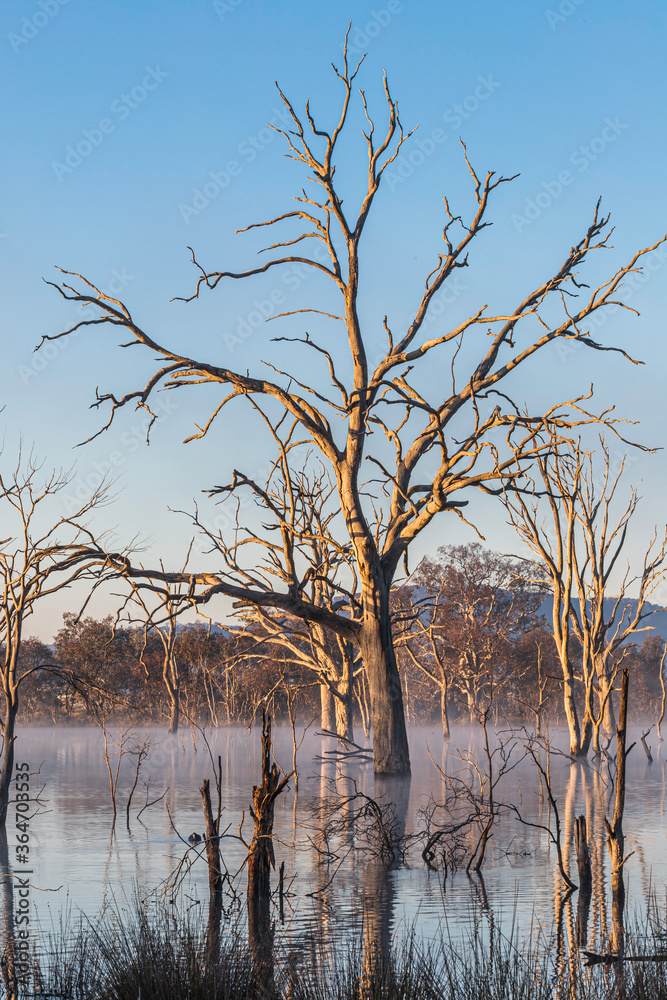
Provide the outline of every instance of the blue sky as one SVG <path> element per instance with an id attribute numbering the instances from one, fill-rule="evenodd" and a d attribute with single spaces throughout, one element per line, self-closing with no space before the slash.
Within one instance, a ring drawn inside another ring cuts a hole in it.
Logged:
<path id="1" fill-rule="evenodd" d="M 189 307 L 169 300 L 192 290 L 195 278 L 187 246 L 210 268 L 253 266 L 258 239 L 233 235 L 239 227 L 286 210 L 304 180 L 265 123 L 281 121 L 275 79 L 300 108 L 308 97 L 321 121 L 331 122 L 341 96 L 329 63 L 340 63 L 344 28 L 352 20 L 351 46 L 368 54 L 359 81 L 379 114 L 383 68 L 407 126 L 420 128 L 383 189 L 364 243 L 365 317 L 372 332 L 386 311 L 397 326 L 407 320 L 440 244 L 442 194 L 463 211 L 471 208 L 471 189 L 458 142 L 460 134 L 477 169 L 521 175 L 500 189 L 490 212 L 495 225 L 480 243 L 460 288 L 455 309 L 470 310 L 487 301 L 498 313 L 555 269 L 585 229 L 598 196 L 616 224 L 612 251 L 592 264 L 590 280 L 608 275 L 638 248 L 656 241 L 667 231 L 664 55 L 667 18 L 662 3 L 589 0 L 448 3 L 420 0 L 320 2 L 243 0 L 183 2 L 4 1 L 0 15 L 3 157 L 0 214 L 2 393 L 5 455 L 13 458 L 20 433 L 51 466 L 76 464 L 74 494 L 110 466 L 122 495 L 100 518 L 126 540 L 140 533 L 151 556 L 178 565 L 189 538 L 188 522 L 166 508 L 191 509 L 193 499 L 250 457 L 253 468 L 262 468 L 269 454 L 250 419 L 223 421 L 207 441 L 181 445 L 212 397 L 201 392 L 170 400 L 147 449 L 139 415 L 126 412 L 113 432 L 76 451 L 72 447 L 99 427 L 100 413 L 89 409 L 96 387 L 118 391 L 136 386 L 138 372 L 151 371 L 150 359 L 118 350 L 113 332 L 88 331 L 42 356 L 32 352 L 40 337 L 68 326 L 76 315 L 41 279 L 56 280 L 55 264 L 80 272 L 125 300 L 144 327 L 165 343 L 195 344 L 198 355 L 253 371 L 275 348 L 267 343 L 275 328 L 247 322 L 276 289 L 275 280 L 222 289 Z M 585 350 L 544 353 L 522 376 L 515 393 L 531 403 L 551 403 L 594 385 L 600 406 L 615 403 L 624 416 L 643 422 L 632 433 L 646 444 L 664 446 L 667 411 L 664 389 L 665 260 L 659 256 L 628 299 L 642 317 L 615 316 L 600 334 L 647 362 L 641 367 Z M 643 479 L 643 529 L 664 520 L 665 457 L 631 457 L 629 480 Z M 476 499 L 473 514 L 490 544 L 507 552 L 516 546 L 498 507 Z M 341 179 L 351 200 L 358 196 L 362 146 L 352 128 L 345 143 Z M 415 558 L 439 544 L 472 537 L 446 516 L 419 542 Z M 296 271 L 278 286 L 293 305 L 310 305 L 317 290 Z M 57 628 L 67 601 L 52 602 L 28 628 L 48 638 Z"/>

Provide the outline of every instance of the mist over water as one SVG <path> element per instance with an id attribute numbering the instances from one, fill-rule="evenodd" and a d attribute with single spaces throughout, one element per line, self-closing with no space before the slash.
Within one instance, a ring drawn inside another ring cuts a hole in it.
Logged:
<path id="1" fill-rule="evenodd" d="M 450 774 L 463 769 L 459 755 L 469 751 L 482 762 L 482 730 L 456 726 L 446 744 L 438 727 L 410 729 L 412 776 L 410 782 L 374 779 L 371 764 L 346 764 L 343 768 L 319 759 L 334 743 L 309 730 L 298 753 L 299 785 L 295 800 L 294 783 L 276 802 L 274 836 L 276 870 L 284 860 L 287 894 L 284 925 L 275 913 L 277 930 L 288 947 L 299 950 L 314 941 L 326 948 L 371 938 L 379 945 L 408 934 L 413 927 L 428 941 L 445 934 L 459 940 L 480 923 L 527 940 L 540 928 L 550 934 L 564 887 L 558 871 L 556 852 L 546 833 L 503 812 L 494 826 L 480 877 L 461 868 L 445 877 L 442 869 L 429 871 L 422 857 L 424 838 L 408 846 L 405 861 L 389 865 L 373 855 L 353 832 L 326 839 L 320 806 L 337 792 L 347 795 L 354 789 L 379 800 L 394 799 L 397 828 L 409 834 L 425 829 L 422 811 L 432 802 L 443 803 L 449 793 L 437 765 Z M 203 851 L 177 892 L 171 886 L 171 877 L 188 848 L 187 836 L 204 830 L 199 788 L 206 777 L 213 779 L 211 757 L 201 739 L 186 730 L 171 738 L 161 729 L 138 729 L 134 732 L 155 741 L 134 795 L 128 831 L 124 809 L 134 776 L 132 758 L 123 758 L 118 785 L 118 816 L 112 836 L 112 810 L 101 733 L 95 728 L 21 728 L 16 745 L 16 762 L 27 761 L 40 776 L 32 781 L 34 793 L 44 785 L 31 826 L 32 903 L 37 921 L 45 930 L 69 908 L 93 919 L 107 906 L 129 904 L 136 890 L 143 900 L 155 892 L 186 907 L 206 908 L 209 880 Z M 651 892 L 663 905 L 667 888 L 666 752 L 653 733 L 647 738 L 654 760 L 650 765 L 640 742 L 641 730 L 630 727 L 628 743 L 637 742 L 628 759 L 625 817 L 625 875 L 628 913 L 645 911 Z M 554 749 L 567 747 L 566 732 L 553 730 L 550 772 L 562 827 L 563 845 L 570 876 L 578 881 L 572 834 L 575 815 L 586 814 L 593 869 L 593 895 L 588 933 L 592 946 L 607 934 L 610 864 L 604 840 L 604 816 L 613 814 L 613 786 L 607 761 L 574 764 Z M 247 851 L 235 836 L 245 810 L 244 837 L 249 843 L 252 823 L 248 814 L 252 785 L 259 782 L 261 771 L 259 731 L 234 726 L 207 733 L 213 759 L 221 758 L 223 799 L 221 852 L 229 872 L 241 870 Z M 555 827 L 534 763 L 526 758 L 501 780 L 495 790 L 495 800 L 516 805 L 525 821 Z M 292 734 L 288 728 L 274 728 L 274 757 L 286 772 L 292 768 Z M 243 871 L 237 880 L 238 903 L 229 902 L 229 920 L 244 920 L 245 888 Z M 12 859 L 13 805 L 7 825 Z M 469 832 L 463 846 L 473 847 L 478 833 Z M 139 809 L 164 795 L 136 818 Z"/>

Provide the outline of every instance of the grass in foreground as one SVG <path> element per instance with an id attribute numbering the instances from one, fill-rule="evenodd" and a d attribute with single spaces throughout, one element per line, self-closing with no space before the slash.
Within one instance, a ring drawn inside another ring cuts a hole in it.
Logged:
<path id="1" fill-rule="evenodd" d="M 346 953 L 305 959 L 283 953 L 278 946 L 272 963 L 256 961 L 244 938 L 233 931 L 226 931 L 214 960 L 208 957 L 205 927 L 162 908 L 149 913 L 138 904 L 128 917 L 117 911 L 96 924 L 87 923 L 61 928 L 35 963 L 30 981 L 13 994 L 7 979 L 7 965 L 4 961 L 5 997 L 71 1000 L 246 1000 L 280 998 L 292 1000 L 549 1000 L 553 997 L 567 997 L 571 1000 L 667 1000 L 667 962 L 626 962 L 622 971 L 610 965 L 585 970 L 577 956 L 560 968 L 553 948 L 546 944 L 519 949 L 513 942 L 496 935 L 493 944 L 474 936 L 460 945 L 444 939 L 434 945 L 421 945 L 414 934 L 388 954 L 374 959 L 365 957 L 362 948 L 351 949 Z M 654 923 L 634 937 L 631 954 L 655 955 L 666 951 L 662 929 Z"/>

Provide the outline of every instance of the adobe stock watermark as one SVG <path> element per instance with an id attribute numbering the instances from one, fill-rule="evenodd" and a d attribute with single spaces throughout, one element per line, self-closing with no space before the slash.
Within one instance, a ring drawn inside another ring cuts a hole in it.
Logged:
<path id="1" fill-rule="evenodd" d="M 244 0 L 213 0 L 213 7 L 218 17 L 222 21 L 224 21 L 226 16 L 232 13 L 246 1 Z"/>
<path id="2" fill-rule="evenodd" d="M 38 0 L 37 8 L 31 16 L 23 16 L 19 32 L 11 32 L 7 35 L 7 39 L 14 52 L 18 53 L 24 45 L 28 44 L 57 15 L 62 7 L 68 4 L 71 0 Z"/>
<path id="3" fill-rule="evenodd" d="M 533 197 L 525 200 L 523 213 L 512 213 L 510 219 L 517 233 L 521 233 L 525 228 L 533 224 L 563 193 L 565 189 L 575 182 L 577 175 L 567 168 L 559 172 L 556 178 L 542 182 L 541 187 Z M 615 118 L 607 117 L 601 133 L 588 143 L 579 147 L 569 156 L 569 162 L 572 167 L 576 167 L 579 174 L 585 172 L 617 139 L 630 125 L 623 123 L 617 115 Z"/>
<path id="4" fill-rule="evenodd" d="M 432 300 L 425 319 L 422 325 L 422 329 L 426 329 L 440 318 L 448 305 L 452 304 L 467 290 L 467 286 L 463 284 L 457 274 L 453 274 Z M 387 349 L 373 356 L 370 363 L 374 370 L 387 357 Z M 409 327 L 414 317 L 408 316 L 405 322 L 405 328 Z"/>
<path id="5" fill-rule="evenodd" d="M 351 31 L 348 41 L 347 49 L 348 55 L 363 56 L 371 42 L 391 23 L 392 19 L 403 12 L 404 8 L 401 0 L 389 0 L 385 7 L 378 10 L 371 10 L 369 19 L 364 25 Z M 345 43 L 341 43 L 341 51 L 344 51 Z"/>
<path id="6" fill-rule="evenodd" d="M 233 511 L 228 512 L 224 506 L 224 501 L 216 501 L 217 513 L 209 519 L 199 512 L 198 517 L 200 531 L 193 546 L 193 551 L 200 556 L 208 554 L 211 550 L 211 540 L 217 537 L 224 538 L 224 533 L 234 529 L 239 512 L 255 506 L 256 500 L 256 494 L 250 489 L 246 489 L 238 494 L 233 494 L 235 501 L 233 505 Z M 251 472 L 250 477 L 253 482 L 264 485 L 275 475 L 276 469 L 275 462 L 269 462 L 264 465 L 256 468 Z M 301 463 L 305 461 L 310 451 L 309 446 L 305 443 L 290 451 L 291 459 L 295 468 L 299 468 Z"/>
<path id="7" fill-rule="evenodd" d="M 220 171 L 209 171 L 207 179 L 198 187 L 193 189 L 191 201 L 187 203 L 179 203 L 178 210 L 185 223 L 189 223 L 192 217 L 197 217 L 205 209 L 232 183 L 233 178 L 240 176 L 245 165 L 252 163 L 262 151 L 270 145 L 278 134 L 277 129 L 292 125 L 292 119 L 286 109 L 274 108 L 272 116 L 266 126 L 242 140 L 236 147 L 236 155 L 239 159 L 230 159 Z"/>
<path id="8" fill-rule="evenodd" d="M 70 484 L 68 492 L 60 497 L 66 514 L 70 515 L 80 509 L 82 505 L 90 501 L 98 489 L 125 465 L 129 456 L 135 453 L 142 445 L 146 445 L 146 437 L 153 421 L 151 415 L 147 413 L 142 419 L 120 437 L 120 446 L 111 450 L 105 459 L 91 463 L 87 472 L 78 472 Z M 152 405 L 152 412 L 163 422 L 180 408 L 165 394 L 157 399 Z"/>
<path id="9" fill-rule="evenodd" d="M 552 31 L 555 31 L 558 25 L 563 23 L 579 9 L 587 0 L 562 0 L 556 9 L 548 9 L 545 14 L 548 23 Z"/>
<path id="10" fill-rule="evenodd" d="M 255 331 L 269 319 L 286 310 L 282 308 L 289 300 L 286 291 L 295 292 L 312 276 L 317 269 L 302 263 L 294 263 L 287 266 L 281 276 L 280 286 L 276 286 L 266 296 L 253 301 L 251 310 L 244 316 L 237 316 L 234 332 L 223 332 L 222 339 L 230 353 L 235 353 L 237 348 L 254 335 Z M 312 249 L 312 258 L 322 264 L 327 258 L 327 254 L 323 247 L 318 246 Z"/>
<path id="11" fill-rule="evenodd" d="M 62 162 L 54 159 L 51 163 L 51 167 L 57 179 L 61 182 L 66 175 L 70 174 L 102 144 L 107 136 L 115 131 L 118 123 L 126 120 L 137 107 L 144 102 L 150 93 L 158 88 L 169 74 L 157 67 L 146 66 L 146 71 L 140 82 L 128 92 L 124 92 L 111 103 L 110 112 L 113 117 L 106 116 L 100 119 L 94 127 L 81 130 L 82 138 L 77 141 L 75 145 L 67 145 Z"/>
<path id="12" fill-rule="evenodd" d="M 71 334 L 57 339 L 44 342 L 39 349 L 34 351 L 31 363 L 18 365 L 16 371 L 25 386 L 43 371 L 68 348 L 73 339 L 77 337 L 85 327 L 80 327 Z M 105 288 L 101 289 L 102 293 L 115 298 L 128 284 L 134 280 L 134 276 L 127 273 L 124 267 L 112 271 Z M 83 307 L 78 313 L 78 320 L 93 320 L 101 314 L 92 305 Z"/>
<path id="13" fill-rule="evenodd" d="M 624 278 L 622 287 L 615 296 L 618 301 L 626 305 L 630 303 L 640 289 L 650 281 L 655 273 L 661 270 L 667 262 L 667 245 L 663 243 L 649 254 L 644 256 L 640 265 L 642 270 L 629 273 Z M 593 335 L 605 325 L 610 318 L 620 313 L 622 306 L 613 304 L 605 308 L 597 310 L 586 318 L 579 327 L 582 334 Z M 577 339 L 557 338 L 556 349 L 562 363 L 567 363 L 575 356 L 588 349 L 584 343 Z"/>
<path id="14" fill-rule="evenodd" d="M 449 132 L 458 130 L 462 123 L 470 118 L 490 96 L 501 87 L 501 83 L 493 78 L 493 74 L 486 76 L 478 76 L 476 88 L 461 101 L 447 108 L 443 113 L 442 118 L 448 128 L 435 128 L 423 139 L 413 139 L 415 147 L 408 153 L 401 153 L 385 172 L 384 179 L 392 192 L 412 176 L 419 167 L 436 152 L 437 148 L 446 142 Z"/>

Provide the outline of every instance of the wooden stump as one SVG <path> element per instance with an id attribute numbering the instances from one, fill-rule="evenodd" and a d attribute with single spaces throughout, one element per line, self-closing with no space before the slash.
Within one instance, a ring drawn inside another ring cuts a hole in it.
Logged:
<path id="1" fill-rule="evenodd" d="M 271 719 L 263 713 L 262 724 L 262 783 L 253 787 L 250 813 L 254 822 L 254 832 L 248 853 L 248 884 L 247 893 L 249 945 L 264 988 L 269 995 L 275 993 L 272 950 L 273 938 L 270 907 L 271 901 L 270 872 L 275 866 L 275 861 L 272 837 L 275 800 L 285 788 L 294 771 L 282 777 L 276 764 L 271 762 Z"/>
<path id="2" fill-rule="evenodd" d="M 209 909 L 207 939 L 207 951 L 210 963 L 216 961 L 219 953 L 220 929 L 222 913 L 222 877 L 219 841 L 218 819 L 214 819 L 211 800 L 209 779 L 205 779 L 200 790 L 205 820 L 206 842 L 205 841 L 209 878 Z"/>
<path id="3" fill-rule="evenodd" d="M 575 843 L 579 878 L 579 891 L 576 922 L 576 940 L 579 947 L 584 948 L 587 942 L 587 931 L 592 891 L 592 877 L 590 856 L 587 838 L 586 817 L 582 815 L 575 818 L 574 825 Z"/>

